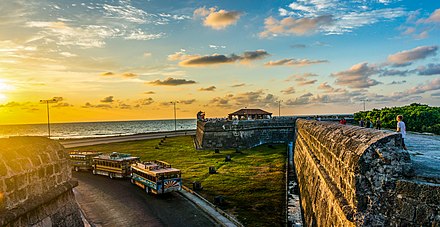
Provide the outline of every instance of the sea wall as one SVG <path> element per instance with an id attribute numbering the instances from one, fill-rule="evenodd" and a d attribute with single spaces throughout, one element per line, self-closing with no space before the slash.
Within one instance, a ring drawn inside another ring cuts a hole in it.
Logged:
<path id="1" fill-rule="evenodd" d="M 294 130 L 295 118 L 278 118 L 280 119 L 262 120 L 255 120 L 227 121 L 223 120 L 219 121 L 197 121 L 196 143 L 198 144 L 198 148 L 203 149 L 208 149 L 221 148 L 225 149 L 232 148 L 249 148 L 268 143 L 286 143 L 294 140 Z"/>
<path id="2" fill-rule="evenodd" d="M 76 186 L 77 182 L 71 180 L 71 168 L 69 165 L 68 158 L 63 146 L 57 142 L 41 137 L 17 137 L 6 139 L 0 139 L 0 226 L 84 226 L 82 221 L 80 212 L 73 193 L 72 188 Z"/>
<path id="3" fill-rule="evenodd" d="M 385 132 L 353 126 L 340 125 L 336 123 L 312 121 L 297 119 L 296 126 L 294 157 L 294 163 L 299 184 L 302 208 L 306 226 L 438 226 L 440 222 L 440 185 L 430 182 L 420 181 L 413 173 L 409 154 L 401 149 L 400 144 L 401 138 L 399 134 Z"/>

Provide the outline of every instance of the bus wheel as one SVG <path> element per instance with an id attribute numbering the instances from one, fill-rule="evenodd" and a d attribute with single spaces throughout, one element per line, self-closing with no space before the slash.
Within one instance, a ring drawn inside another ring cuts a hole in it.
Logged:
<path id="1" fill-rule="evenodd" d="M 146 194 L 149 194 L 149 188 L 150 187 L 146 186 L 145 187 Z"/>
<path id="2" fill-rule="evenodd" d="M 112 179 L 113 179 L 113 174 L 111 173 L 109 173 L 109 178 Z"/>
<path id="3" fill-rule="evenodd" d="M 79 171 L 79 167 L 76 166 L 74 169 L 77 173 Z"/>

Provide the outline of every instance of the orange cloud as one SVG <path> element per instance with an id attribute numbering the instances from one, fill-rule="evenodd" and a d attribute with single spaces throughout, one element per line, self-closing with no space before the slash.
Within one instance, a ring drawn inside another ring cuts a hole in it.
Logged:
<path id="1" fill-rule="evenodd" d="M 204 7 L 200 8 L 199 8 L 194 11 L 194 16 L 197 17 L 197 16 L 204 17 L 204 21 L 203 22 L 205 26 L 210 27 L 217 30 L 225 29 L 227 27 L 234 24 L 239 20 L 242 13 L 237 11 L 231 11 L 221 10 L 215 11 L 218 10 L 214 7 L 210 8 L 209 10 Z"/>

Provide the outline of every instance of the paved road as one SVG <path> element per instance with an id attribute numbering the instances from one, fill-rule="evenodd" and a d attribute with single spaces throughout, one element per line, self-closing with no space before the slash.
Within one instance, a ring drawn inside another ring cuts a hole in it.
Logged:
<path id="1" fill-rule="evenodd" d="M 196 226 L 215 226 L 214 222 L 201 211 L 197 209 L 194 205 L 178 193 L 171 193 L 159 196 L 155 195 L 148 195 L 140 188 L 131 184 L 128 180 L 124 180 L 110 179 L 104 176 L 100 176 L 94 175 L 88 172 L 74 172 L 72 176 L 79 181 L 79 186 L 74 189 L 75 196 L 87 218 L 93 225 L 98 226 Z"/>
<path id="2" fill-rule="evenodd" d="M 65 141 L 61 140 L 58 141 L 66 148 L 70 148 L 77 147 L 94 145 L 111 143 L 118 142 L 132 141 L 149 139 L 153 139 L 162 138 L 166 136 L 171 137 L 187 135 L 195 135 L 197 131 L 193 130 L 180 130 L 182 131 L 159 132 L 133 135 L 109 137 L 93 138 L 70 140 Z"/>

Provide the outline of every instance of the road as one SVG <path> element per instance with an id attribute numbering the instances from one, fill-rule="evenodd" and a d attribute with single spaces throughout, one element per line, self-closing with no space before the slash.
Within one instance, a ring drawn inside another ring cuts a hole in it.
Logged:
<path id="1" fill-rule="evenodd" d="M 138 140 L 153 139 L 162 138 L 166 136 L 171 137 L 187 135 L 195 135 L 197 131 L 193 130 L 182 130 L 178 131 L 160 132 L 142 134 L 123 136 L 108 137 L 94 138 L 90 138 L 70 140 L 63 141 L 63 140 L 57 141 L 62 144 L 66 148 L 72 148 L 77 147 L 94 145 L 111 143 L 118 142 L 134 141 Z"/>
<path id="2" fill-rule="evenodd" d="M 74 189 L 75 196 L 89 222 L 95 226 L 199 226 L 216 226 L 213 221 L 186 199 L 178 193 L 171 193 L 159 196 L 146 194 L 142 189 L 132 184 L 127 180 L 110 179 L 104 176 L 94 175 L 88 172 L 73 172 L 73 177 L 79 181 L 79 186 Z"/>

